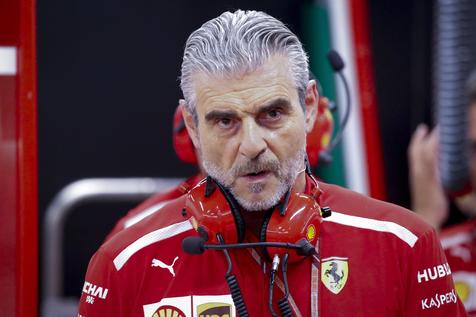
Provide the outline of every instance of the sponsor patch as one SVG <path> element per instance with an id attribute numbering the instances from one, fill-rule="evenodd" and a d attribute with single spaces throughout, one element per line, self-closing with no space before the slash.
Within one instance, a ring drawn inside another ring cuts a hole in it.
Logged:
<path id="1" fill-rule="evenodd" d="M 455 288 L 457 295 L 460 297 L 467 311 L 472 311 L 476 309 L 476 273 L 472 272 L 460 271 L 452 272 L 452 276 L 455 284 Z"/>
<path id="2" fill-rule="evenodd" d="M 223 317 L 236 317 L 235 307 L 231 295 L 218 295 L 216 296 L 210 295 L 204 296 L 187 296 L 164 298 L 159 302 L 143 306 L 144 317 Z"/>
<path id="3" fill-rule="evenodd" d="M 322 260 L 321 265 L 321 280 L 328 290 L 337 295 L 344 287 L 348 278 L 349 272 L 348 262 L 348 258 L 336 257 L 330 257 Z"/>
<path id="4" fill-rule="evenodd" d="M 106 288 L 99 286 L 98 286 L 87 281 L 85 281 L 82 291 L 86 295 L 85 300 L 86 303 L 90 304 L 94 304 L 95 300 L 98 298 L 102 300 L 106 300 L 107 296 L 109 290 Z"/>
<path id="5" fill-rule="evenodd" d="M 315 238 L 316 234 L 316 229 L 314 225 L 312 224 L 308 226 L 306 232 L 306 237 L 308 241 L 312 241 Z"/>
<path id="6" fill-rule="evenodd" d="M 219 295 L 217 296 L 193 296 L 193 311 L 195 312 L 194 316 L 199 317 L 236 317 L 235 308 L 231 295 Z"/>
<path id="7" fill-rule="evenodd" d="M 434 308 L 438 309 L 439 308 L 443 305 L 445 305 L 451 303 L 456 303 L 457 301 L 457 296 L 455 291 L 454 289 L 450 291 L 450 292 L 442 294 L 437 293 L 433 296 L 428 298 L 425 298 L 421 300 L 421 304 L 422 310 Z"/>
<path id="8" fill-rule="evenodd" d="M 417 277 L 418 283 L 429 282 L 427 281 L 434 280 L 447 276 L 451 275 L 451 270 L 448 263 L 444 263 L 446 264 L 437 265 L 417 272 Z"/>
<path id="9" fill-rule="evenodd" d="M 170 305 L 164 305 L 160 307 L 159 307 L 153 315 L 152 317 L 186 317 L 184 313 L 178 308 L 174 306 Z"/>
<path id="10" fill-rule="evenodd" d="M 208 303 L 202 304 L 197 306 L 197 313 L 198 317 L 231 317 L 232 312 L 231 314 L 232 309 L 230 304 L 222 303 L 217 303 Z"/>
<path id="11" fill-rule="evenodd" d="M 455 289 L 460 299 L 464 302 L 465 302 L 468 300 L 470 292 L 470 286 L 464 281 L 455 281 Z"/>
<path id="12" fill-rule="evenodd" d="M 191 296 L 183 296 L 181 297 L 176 297 L 164 298 L 160 301 L 156 303 L 145 305 L 143 307 L 144 317 L 192 317 L 191 304 Z"/>

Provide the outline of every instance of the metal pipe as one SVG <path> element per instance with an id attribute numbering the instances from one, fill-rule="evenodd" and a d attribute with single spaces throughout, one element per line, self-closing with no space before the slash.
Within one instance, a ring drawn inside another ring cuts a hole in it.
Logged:
<path id="1" fill-rule="evenodd" d="M 63 234 L 65 221 L 73 209 L 83 204 L 92 202 L 139 201 L 148 197 L 155 193 L 159 192 L 176 185 L 183 180 L 179 178 L 93 178 L 75 181 L 65 187 L 57 194 L 49 205 L 46 210 L 43 232 L 43 294 L 45 301 L 58 298 L 62 295 L 63 271 L 62 263 L 63 251 Z"/>
<path id="2" fill-rule="evenodd" d="M 476 60 L 474 56 L 476 51 L 474 36 L 476 6 L 473 1 L 461 0 L 437 0 L 435 6 L 435 29 L 434 52 L 433 83 L 433 93 L 436 110 L 436 120 L 439 126 L 440 143 L 438 156 L 440 176 L 443 188 L 449 193 L 456 193 L 464 189 L 469 182 L 469 144 L 467 136 L 467 116 L 469 100 L 465 91 L 465 83 Z"/>

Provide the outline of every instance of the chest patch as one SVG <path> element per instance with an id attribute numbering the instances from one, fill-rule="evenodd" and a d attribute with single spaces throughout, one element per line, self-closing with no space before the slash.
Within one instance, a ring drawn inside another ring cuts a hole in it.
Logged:
<path id="1" fill-rule="evenodd" d="M 321 280 L 328 290 L 337 295 L 345 286 L 348 278 L 349 273 L 348 258 L 338 257 L 329 257 L 331 258 L 322 259 L 321 264 Z"/>
<path id="2" fill-rule="evenodd" d="M 236 317 L 236 313 L 234 304 L 231 295 L 210 295 L 194 296 L 187 296 L 163 298 L 162 300 L 156 303 L 148 304 L 143 306 L 144 317 L 206 317 L 210 316 L 223 317 Z"/>

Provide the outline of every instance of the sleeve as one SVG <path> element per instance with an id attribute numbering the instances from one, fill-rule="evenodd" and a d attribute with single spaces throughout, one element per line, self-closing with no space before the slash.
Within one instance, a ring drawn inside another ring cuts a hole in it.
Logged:
<path id="1" fill-rule="evenodd" d="M 127 301 L 124 300 L 126 294 L 122 294 L 127 288 L 119 278 L 118 273 L 111 258 L 100 249 L 92 258 L 89 263 L 85 279 L 79 304 L 78 317 L 96 317 L 113 316 L 118 317 L 125 316 L 129 316 L 128 312 Z"/>
<path id="2" fill-rule="evenodd" d="M 404 261 L 406 268 L 402 268 L 405 273 L 404 279 L 406 286 L 404 316 L 430 316 L 434 317 L 443 316 L 455 316 L 453 317 L 468 316 L 462 303 L 458 297 L 455 290 L 450 268 L 448 264 L 435 230 L 431 229 L 418 239 L 411 251 L 409 258 Z"/>

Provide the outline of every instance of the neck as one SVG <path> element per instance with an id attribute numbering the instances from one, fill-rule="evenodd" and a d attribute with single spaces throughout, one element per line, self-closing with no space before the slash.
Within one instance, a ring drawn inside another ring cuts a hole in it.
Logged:
<path id="1" fill-rule="evenodd" d="M 293 187 L 292 190 L 299 193 L 304 192 L 306 187 L 306 174 L 305 170 L 301 170 L 303 171 L 300 171 L 297 177 Z"/>

